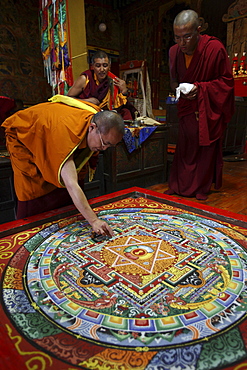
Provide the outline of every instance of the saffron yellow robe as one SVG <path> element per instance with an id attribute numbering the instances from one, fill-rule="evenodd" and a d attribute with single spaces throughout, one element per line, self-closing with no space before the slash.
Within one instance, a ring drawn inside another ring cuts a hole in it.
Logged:
<path id="1" fill-rule="evenodd" d="M 4 121 L 2 125 L 5 129 L 7 148 L 9 152 L 14 173 L 14 179 L 15 189 L 18 200 L 23 201 L 31 200 L 47 194 L 55 189 L 64 187 L 61 177 L 61 169 L 66 160 L 79 149 L 82 149 L 77 157 L 75 161 L 78 173 L 88 161 L 93 153 L 88 147 L 86 138 L 89 125 L 94 114 L 92 111 L 76 108 L 65 104 L 47 102 L 49 103 L 42 103 L 18 112 Z M 93 107 L 96 113 L 101 109 L 93 104 L 87 103 L 89 106 Z"/>

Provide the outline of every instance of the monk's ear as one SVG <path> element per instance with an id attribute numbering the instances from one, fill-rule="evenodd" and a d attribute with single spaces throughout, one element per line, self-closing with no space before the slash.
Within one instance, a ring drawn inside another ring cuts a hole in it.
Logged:
<path id="1" fill-rule="evenodd" d="M 202 28 L 201 25 L 197 27 L 197 32 L 200 33 Z"/>
<path id="2" fill-rule="evenodd" d="M 96 124 L 93 122 L 91 122 L 88 129 L 89 131 L 90 132 L 97 128 Z"/>

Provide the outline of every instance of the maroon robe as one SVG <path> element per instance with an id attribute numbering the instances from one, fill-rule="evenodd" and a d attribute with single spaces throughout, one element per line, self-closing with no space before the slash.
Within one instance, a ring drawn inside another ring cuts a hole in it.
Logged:
<path id="1" fill-rule="evenodd" d="M 196 100 L 188 100 L 180 97 L 178 104 L 179 129 L 178 140 L 170 175 L 169 182 L 168 181 L 170 190 L 178 194 L 186 196 L 194 196 L 198 194 L 207 194 L 214 182 L 216 190 L 222 186 L 222 170 L 223 166 L 222 151 L 222 139 L 227 123 L 229 122 L 234 111 L 234 83 L 229 60 L 223 44 L 217 38 L 207 35 L 199 36 L 199 41 L 188 69 L 185 64 L 185 56 L 177 45 L 172 46 L 169 53 L 170 61 L 170 73 L 171 81 L 183 82 L 195 84 L 198 88 L 198 94 Z"/>
<path id="2" fill-rule="evenodd" d="M 108 77 L 102 82 L 98 85 L 96 83 L 94 77 L 94 71 L 92 70 L 88 70 L 80 74 L 85 75 L 89 80 L 89 82 L 85 87 L 78 97 L 78 98 L 83 99 L 93 97 L 98 99 L 100 104 L 106 95 L 110 87 L 110 85 Z"/>
<path id="3" fill-rule="evenodd" d="M 102 81 L 99 85 L 96 84 L 94 76 L 94 70 L 88 70 L 80 74 L 84 75 L 88 78 L 89 82 L 85 87 L 78 97 L 78 98 L 82 99 L 86 99 L 92 97 L 97 98 L 101 104 L 107 94 L 109 89 L 113 90 L 110 95 L 112 96 L 112 102 L 114 99 L 114 94 L 115 96 L 114 88 L 112 80 L 109 76 Z M 120 114 L 124 120 L 133 120 L 135 117 L 136 108 L 127 100 L 127 103 L 122 105 L 118 107 L 114 107 L 114 103 L 109 104 L 112 105 L 112 109 L 116 110 Z M 104 106 L 102 109 L 106 109 Z"/>

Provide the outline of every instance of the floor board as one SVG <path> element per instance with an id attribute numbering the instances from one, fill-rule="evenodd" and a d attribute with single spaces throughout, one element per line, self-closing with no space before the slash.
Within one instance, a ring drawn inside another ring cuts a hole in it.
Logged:
<path id="1" fill-rule="evenodd" d="M 189 198 L 189 200 L 215 207 L 237 213 L 247 215 L 247 154 L 240 156 L 228 156 L 224 157 L 223 178 L 223 182 L 221 190 L 214 190 L 213 186 L 207 200 L 203 201 L 199 201 L 195 198 Z M 154 185 L 148 188 L 148 189 L 156 191 L 162 193 L 169 188 L 167 181 L 166 183 Z M 181 199 L 188 199 L 188 198 L 176 195 L 172 195 L 175 197 Z"/>

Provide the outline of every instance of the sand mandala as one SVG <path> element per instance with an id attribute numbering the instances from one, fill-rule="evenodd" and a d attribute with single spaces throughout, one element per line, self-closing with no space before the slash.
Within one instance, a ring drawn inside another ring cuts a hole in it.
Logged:
<path id="1" fill-rule="evenodd" d="M 247 358 L 246 351 L 247 336 L 246 325 L 247 292 L 246 283 L 246 229 L 225 223 L 140 197 L 136 199 L 128 198 L 96 209 L 100 217 L 106 220 L 114 230 L 114 236 L 110 238 L 95 237 L 86 221 L 79 216 L 69 218 L 16 235 L 15 240 L 24 240 L 9 261 L 2 277 L 2 306 L 13 325 L 25 340 L 31 343 L 40 351 L 67 364 L 64 368 L 101 369 L 145 369 L 149 370 L 168 369 L 221 369 Z"/>

